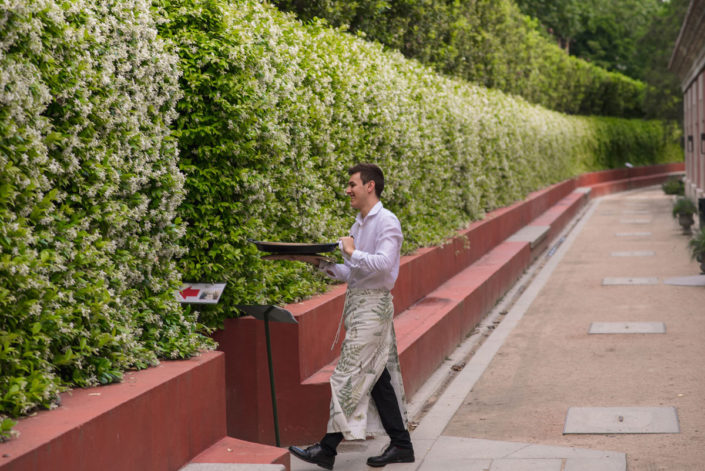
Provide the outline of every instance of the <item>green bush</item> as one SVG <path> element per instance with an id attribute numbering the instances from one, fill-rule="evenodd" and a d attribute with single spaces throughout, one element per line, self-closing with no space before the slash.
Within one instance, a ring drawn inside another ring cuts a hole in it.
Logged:
<path id="1" fill-rule="evenodd" d="M 479 0 L 458 2 L 417 0 L 386 0 L 359 2 L 344 0 L 273 0 L 274 4 L 286 11 L 294 12 L 305 22 L 321 17 L 335 26 L 344 26 L 353 32 L 402 52 L 406 57 L 416 59 L 440 72 L 523 97 L 529 101 L 554 110 L 573 114 L 627 117 L 642 117 L 646 85 L 621 74 L 610 72 L 567 54 L 543 33 L 537 22 L 523 15 L 512 0 Z"/>
<path id="2" fill-rule="evenodd" d="M 169 131 L 179 96 L 177 58 L 165 50 L 165 42 L 158 38 L 148 2 L 137 0 L 89 2 L 25 1 L 0 5 L 0 306 L 0 419 L 3 435 L 7 436 L 7 415 L 18 416 L 39 407 L 51 407 L 60 391 L 71 386 L 90 386 L 120 380 L 123 370 L 157 364 L 157 358 L 178 358 L 190 355 L 211 343 L 199 334 L 195 315 L 182 310 L 173 294 L 181 279 L 173 258 L 182 252 L 178 242 L 184 230 L 174 214 L 183 198 L 183 176 L 177 168 L 177 149 Z"/>
<path id="3" fill-rule="evenodd" d="M 685 193 L 685 187 L 682 178 L 671 178 L 662 184 L 662 188 L 665 194 L 672 195 L 678 195 L 683 196 Z"/>
<path id="4" fill-rule="evenodd" d="M 682 215 L 693 215 L 697 213 L 697 207 L 693 201 L 688 198 L 683 197 L 677 199 L 674 203 L 672 209 L 672 215 L 674 218 L 678 217 Z"/>
<path id="5" fill-rule="evenodd" d="M 204 321 L 216 326 L 223 318 L 234 314 L 237 304 L 293 302 L 324 288 L 326 281 L 301 263 L 263 261 L 248 239 L 283 241 L 334 241 L 349 228 L 353 215 L 343 194 L 347 166 L 362 160 L 378 161 L 388 177 L 383 202 L 400 216 L 405 233 L 404 252 L 439 242 L 485 212 L 515 202 L 534 190 L 585 171 L 622 166 L 628 161 L 636 165 L 680 159 L 671 127 L 655 121 L 565 116 L 502 93 L 444 77 L 400 54 L 313 21 L 306 25 L 260 2 L 243 0 L 230 4 L 224 0 L 161 0 L 160 34 L 176 44 L 181 61 L 183 99 L 179 102 L 176 129 L 188 194 L 180 212 L 187 225 L 186 244 L 190 252 L 181 260 L 185 281 L 229 282 L 221 304 L 202 313 Z"/>

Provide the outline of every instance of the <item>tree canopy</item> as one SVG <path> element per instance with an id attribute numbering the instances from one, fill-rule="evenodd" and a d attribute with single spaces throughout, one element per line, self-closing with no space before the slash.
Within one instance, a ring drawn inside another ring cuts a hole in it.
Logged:
<path id="1" fill-rule="evenodd" d="M 523 13 L 535 18 L 544 26 L 544 30 L 556 40 L 558 44 L 571 54 L 608 70 L 619 72 L 651 85 L 645 101 L 646 116 L 680 120 L 681 108 L 681 94 L 677 80 L 668 69 L 669 58 L 689 4 L 688 0 L 515 0 Z"/>

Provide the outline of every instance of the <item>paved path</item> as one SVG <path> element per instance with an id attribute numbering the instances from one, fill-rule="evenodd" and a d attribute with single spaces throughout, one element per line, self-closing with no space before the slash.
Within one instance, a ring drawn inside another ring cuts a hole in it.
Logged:
<path id="1" fill-rule="evenodd" d="M 665 284 L 674 277 L 691 277 L 700 273 L 696 262 L 690 261 L 686 246 L 688 241 L 670 215 L 672 197 L 664 196 L 659 187 L 608 196 L 591 202 L 569 231 L 545 253 L 467 341 L 449 359 L 415 396 L 409 410 L 419 423 L 412 435 L 418 460 L 412 465 L 391 465 L 393 471 L 475 471 L 613 471 L 705 470 L 705 288 Z M 386 444 L 384 438 L 363 442 L 343 442 L 336 463 L 335 470 L 365 470 L 365 458 L 382 450 Z M 292 457 L 292 471 L 317 469 Z"/>

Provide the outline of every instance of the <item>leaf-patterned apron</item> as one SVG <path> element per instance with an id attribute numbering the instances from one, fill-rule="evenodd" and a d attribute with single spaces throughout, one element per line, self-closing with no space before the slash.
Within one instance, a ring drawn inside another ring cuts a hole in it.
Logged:
<path id="1" fill-rule="evenodd" d="M 330 380 L 332 396 L 330 406 L 330 416 L 327 428 L 328 433 L 341 432 L 346 440 L 362 439 L 385 432 L 375 405 L 369 394 L 386 367 L 389 372 L 405 426 L 407 425 L 407 414 L 405 404 L 405 398 L 393 324 L 393 315 L 394 311 L 391 293 L 385 289 L 347 289 L 343 315 L 346 331 L 341 350 L 341 355 Z"/>

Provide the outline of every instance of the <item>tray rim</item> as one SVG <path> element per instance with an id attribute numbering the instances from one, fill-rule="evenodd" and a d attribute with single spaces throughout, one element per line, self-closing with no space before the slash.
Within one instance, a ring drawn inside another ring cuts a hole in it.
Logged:
<path id="1" fill-rule="evenodd" d="M 330 243 L 302 243 L 282 242 L 260 241 L 250 240 L 260 251 L 265 252 L 279 254 L 288 254 L 311 255 L 321 252 L 333 252 L 338 246 L 338 242 Z"/>

